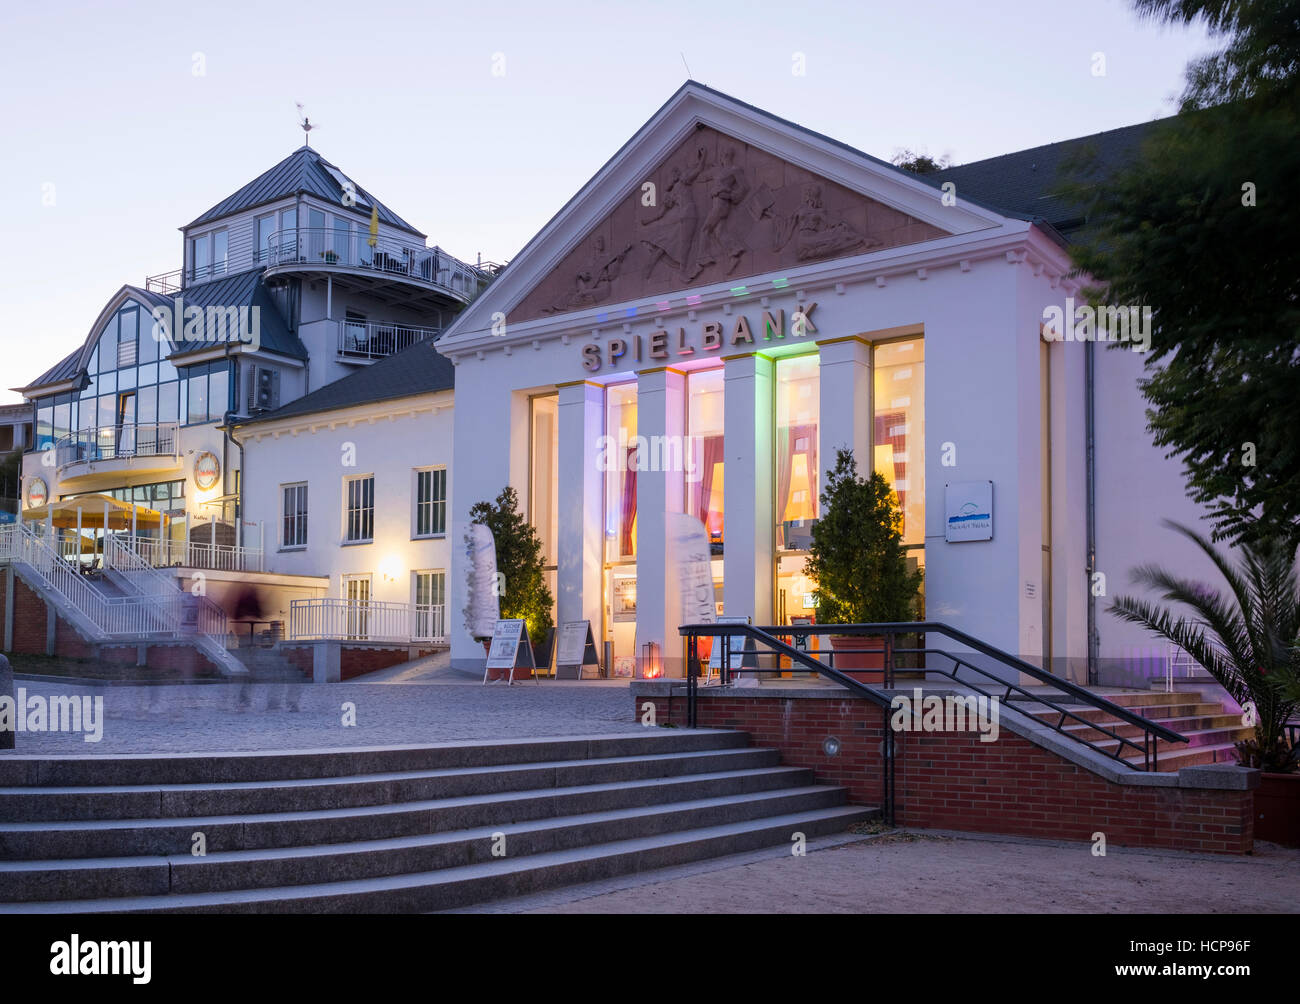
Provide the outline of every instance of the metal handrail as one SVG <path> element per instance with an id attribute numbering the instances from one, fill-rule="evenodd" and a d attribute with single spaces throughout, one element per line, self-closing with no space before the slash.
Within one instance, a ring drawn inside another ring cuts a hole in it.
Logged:
<path id="1" fill-rule="evenodd" d="M 950 671 L 925 667 L 924 672 L 945 676 L 987 697 L 994 696 L 958 676 L 961 667 L 993 680 L 1006 692 L 1001 699 L 1009 701 L 1013 691 L 1060 714 L 1056 722 L 1045 721 L 1053 730 L 1134 770 L 1138 767 L 1123 758 L 1126 745 L 1143 755 L 1143 769 L 1154 770 L 1158 764 L 1158 740 L 1187 743 L 1188 738 L 1110 701 L 948 625 L 929 621 L 842 625 L 794 625 L 758 626 L 739 624 L 686 625 L 679 629 L 696 652 L 699 636 L 724 638 L 723 674 L 726 681 L 733 672 L 767 672 L 758 666 L 731 667 L 730 637 L 741 635 L 763 642 L 776 654 L 784 655 L 803 667 L 800 672 L 815 672 L 844 684 L 845 678 L 838 671 L 798 649 L 780 642 L 777 636 L 846 635 L 882 637 L 891 640 L 898 634 L 941 634 L 1013 670 L 1040 681 L 1077 699 L 1081 704 L 1103 711 L 1144 732 L 1141 745 L 1052 701 L 946 650 L 926 647 L 899 649 L 888 643 L 881 649 L 840 649 L 841 655 L 847 652 L 885 654 L 882 670 L 886 687 L 891 686 L 897 654 L 937 654 L 954 661 Z M 1114 751 L 1107 750 L 1086 739 L 1065 730 L 1066 719 L 1072 719 L 1087 728 L 1105 734 L 1117 743 Z M 693 668 L 698 676 L 698 660 L 693 667 L 688 657 L 688 721 L 695 723 Z M 889 702 L 880 692 L 860 684 L 849 688 L 864 696 L 860 687 Z"/>
<path id="2" fill-rule="evenodd" d="M 395 354 L 419 342 L 434 339 L 442 332 L 440 328 L 402 324 L 396 322 L 343 320 L 338 323 L 337 353 L 343 359 L 379 359 Z"/>
<path id="3" fill-rule="evenodd" d="M 437 287 L 467 302 L 475 297 L 492 279 L 490 274 L 460 261 L 439 248 L 402 242 L 387 236 L 370 237 L 366 230 L 336 231 L 330 228 L 299 228 L 272 232 L 262 253 L 266 265 L 270 268 L 291 264 L 333 268 L 357 269 L 413 278 Z"/>

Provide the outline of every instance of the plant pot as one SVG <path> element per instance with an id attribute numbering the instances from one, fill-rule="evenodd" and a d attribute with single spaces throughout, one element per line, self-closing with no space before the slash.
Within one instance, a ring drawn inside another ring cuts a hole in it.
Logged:
<path id="1" fill-rule="evenodd" d="M 1300 773 L 1283 774 L 1263 772 L 1254 796 L 1254 838 L 1289 847 L 1300 847 Z"/>
<path id="2" fill-rule="evenodd" d="M 833 664 L 835 669 L 860 682 L 868 684 L 883 684 L 885 661 L 884 654 L 885 640 L 882 636 L 830 635 L 830 641 L 835 653 Z M 871 652 L 851 651 L 864 648 L 879 649 Z"/>

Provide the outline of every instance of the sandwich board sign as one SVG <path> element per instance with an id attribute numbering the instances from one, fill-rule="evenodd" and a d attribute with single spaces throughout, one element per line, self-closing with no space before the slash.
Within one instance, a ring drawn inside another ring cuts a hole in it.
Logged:
<path id="1" fill-rule="evenodd" d="M 599 675 L 599 661 L 590 620 L 564 622 L 560 627 L 555 667 L 555 679 L 582 679 L 586 666 L 595 666 Z"/>
<path id="2" fill-rule="evenodd" d="M 495 623 L 485 667 L 484 684 L 488 683 L 488 676 L 491 670 L 510 670 L 507 683 L 512 685 L 515 668 L 527 668 L 533 671 L 533 679 L 540 684 L 537 678 L 532 647 L 524 619 L 498 619 Z"/>

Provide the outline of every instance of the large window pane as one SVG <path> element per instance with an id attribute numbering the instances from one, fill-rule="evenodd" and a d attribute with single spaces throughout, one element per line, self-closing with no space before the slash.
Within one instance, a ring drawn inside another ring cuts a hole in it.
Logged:
<path id="1" fill-rule="evenodd" d="M 882 474 L 895 490 L 903 516 L 903 541 L 905 545 L 924 545 L 925 536 L 924 391 L 924 341 L 920 338 L 876 345 L 873 355 L 874 391 L 874 469 Z"/>
<path id="2" fill-rule="evenodd" d="M 611 562 L 636 556 L 637 474 L 637 386 L 633 383 L 610 386 L 607 391 L 606 434 L 607 449 L 603 453 L 606 490 L 606 559 Z"/>
<path id="3" fill-rule="evenodd" d="M 188 399 L 187 422 L 191 423 L 206 422 L 208 409 L 208 378 L 205 367 L 194 367 L 185 383 L 188 390 Z"/>
<path id="4" fill-rule="evenodd" d="M 174 422 L 178 420 L 179 413 L 177 408 L 178 396 L 177 381 L 172 381 L 158 385 L 158 422 Z"/>
<path id="5" fill-rule="evenodd" d="M 776 512 L 778 522 L 816 519 L 818 511 L 819 473 L 819 357 L 815 354 L 777 360 L 776 365 L 776 467 L 777 481 Z"/>
<path id="6" fill-rule="evenodd" d="M 687 427 L 690 463 L 686 475 L 686 511 L 700 519 L 708 531 L 711 545 L 719 545 L 723 542 L 724 400 L 724 372 L 722 368 L 690 372 L 687 377 Z"/>
<path id="7" fill-rule="evenodd" d="M 210 273 L 210 250 L 208 234 L 196 239 L 192 242 L 194 269 L 194 277 L 200 281 L 204 280 Z"/>
<path id="8" fill-rule="evenodd" d="M 214 275 L 221 275 L 227 271 L 228 257 L 228 231 L 223 230 L 213 234 L 213 254 L 212 271 Z"/>
<path id="9" fill-rule="evenodd" d="M 556 542 L 558 535 L 558 394 L 532 397 L 530 517 L 543 545 L 543 563 L 554 566 L 557 562 Z"/>
<path id="10" fill-rule="evenodd" d="M 213 363 L 209 378 L 208 397 L 208 418 L 213 419 L 223 419 L 229 405 L 228 397 L 230 381 L 228 363 Z"/>

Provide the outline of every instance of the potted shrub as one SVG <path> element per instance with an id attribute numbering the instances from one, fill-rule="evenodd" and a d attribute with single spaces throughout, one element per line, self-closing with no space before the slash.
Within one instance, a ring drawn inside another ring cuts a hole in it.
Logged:
<path id="1" fill-rule="evenodd" d="M 540 668 L 548 657 L 547 638 L 553 626 L 551 593 L 546 583 L 541 542 L 535 529 L 518 511 L 518 497 L 514 488 L 507 486 L 498 496 L 494 503 L 478 502 L 470 509 L 470 523 L 484 523 L 491 531 L 495 540 L 497 573 L 504 586 L 500 600 L 500 616 L 504 619 L 520 618 L 525 621 L 529 638 L 532 643 L 535 663 Z M 515 679 L 528 678 L 531 674 L 516 669 Z"/>
<path id="2" fill-rule="evenodd" d="M 902 543 L 902 516 L 897 497 L 887 480 L 875 470 L 866 478 L 858 477 L 852 450 L 840 449 L 820 497 L 821 514 L 812 531 L 810 554 L 805 563 L 805 574 L 815 581 L 816 616 L 819 624 L 848 624 L 910 621 L 914 618 L 923 574 L 919 569 L 909 571 Z M 865 671 L 848 674 L 865 683 L 881 683 L 884 679 L 884 639 L 879 636 L 831 635 L 831 643 L 836 651 L 834 664 L 837 669 Z M 844 651 L 865 648 L 883 650 L 877 653 Z"/>

